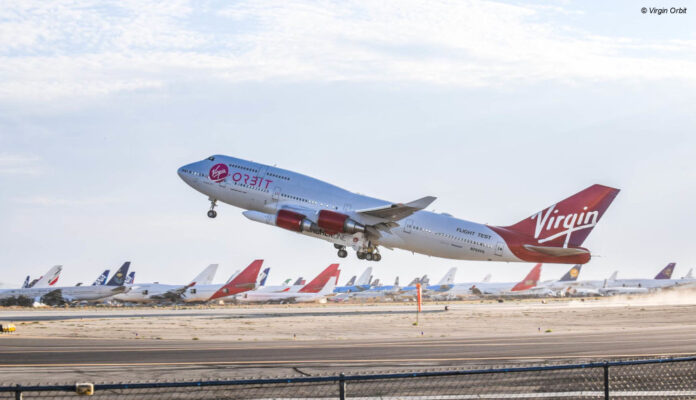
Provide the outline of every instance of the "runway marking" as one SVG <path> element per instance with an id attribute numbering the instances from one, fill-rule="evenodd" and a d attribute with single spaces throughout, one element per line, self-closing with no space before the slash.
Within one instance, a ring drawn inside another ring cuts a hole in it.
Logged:
<path id="1" fill-rule="evenodd" d="M 55 363 L 33 364 L 0 364 L 0 368 L 53 367 L 64 367 L 139 366 L 216 365 L 221 365 L 288 364 L 306 364 L 329 363 L 353 364 L 358 363 L 388 363 L 399 362 L 411 364 L 426 362 L 461 361 L 527 360 L 550 359 L 570 359 L 593 358 L 652 357 L 668 357 L 694 355 L 693 351 L 688 353 L 662 353 L 640 354 L 603 354 L 564 356 L 525 356 L 507 357 L 503 356 L 495 357 L 464 357 L 442 358 L 372 359 L 347 360 L 343 359 L 311 360 L 270 360 L 248 361 L 196 361 L 174 362 L 148 362 L 106 363 Z"/>
<path id="2" fill-rule="evenodd" d="M 323 348 L 327 349 L 360 348 L 421 348 L 425 347 L 429 348 L 450 347 L 469 347 L 473 346 L 484 347 L 535 346 L 565 346 L 566 342 L 559 341 L 557 342 L 527 342 L 505 343 L 477 343 L 455 342 L 403 342 L 371 343 L 359 344 L 353 343 L 325 344 L 314 344 L 309 342 L 305 345 L 296 345 L 292 346 L 286 345 L 246 346 L 222 347 L 205 347 L 197 345 L 187 346 L 182 343 L 180 347 L 140 347 L 134 346 L 112 347 L 68 347 L 64 346 L 58 349 L 32 350 L 0 350 L 0 354 L 56 353 L 118 352 L 155 351 L 167 352 L 172 351 L 216 351 L 249 350 L 274 350 L 297 349 L 310 349 Z M 614 345 L 616 341 L 583 341 L 574 340 L 573 344 L 601 344 Z M 675 344 L 687 342 L 696 342 L 696 338 L 688 339 L 671 339 L 670 344 Z M 637 343 L 644 343 L 644 340 L 621 340 L 620 344 Z"/>

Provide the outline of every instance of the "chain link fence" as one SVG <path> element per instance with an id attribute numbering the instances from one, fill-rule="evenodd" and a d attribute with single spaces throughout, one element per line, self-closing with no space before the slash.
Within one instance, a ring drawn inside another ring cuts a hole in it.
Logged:
<path id="1" fill-rule="evenodd" d="M 444 371 L 362 375 L 220 381 L 174 382 L 111 384 L 49 386 L 26 386 L 0 387 L 0 399 L 73 399 L 80 395 L 76 392 L 93 392 L 92 397 L 103 399 L 342 399 L 426 400 L 491 399 L 696 399 L 696 357 L 623 361 L 580 364 L 477 369 Z"/>

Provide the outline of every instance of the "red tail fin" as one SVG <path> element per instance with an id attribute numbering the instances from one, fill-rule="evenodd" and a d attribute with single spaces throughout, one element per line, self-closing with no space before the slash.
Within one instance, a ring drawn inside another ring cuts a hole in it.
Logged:
<path id="1" fill-rule="evenodd" d="M 209 300 L 232 295 L 254 289 L 261 268 L 264 260 L 255 260 L 232 280 L 226 284 L 213 294 Z"/>
<path id="2" fill-rule="evenodd" d="M 339 267 L 339 264 L 332 264 L 306 285 L 299 290 L 299 292 L 308 293 L 317 293 L 327 284 L 328 280 L 336 276 L 336 273 Z"/>
<path id="3" fill-rule="evenodd" d="M 540 278 L 541 268 L 542 264 L 540 263 L 535 265 L 525 278 L 514 286 L 510 291 L 520 291 L 530 289 L 536 286 Z"/>
<path id="4" fill-rule="evenodd" d="M 595 184 L 576 194 L 549 207 L 511 226 L 504 228 L 535 239 L 539 245 L 562 247 L 576 247 L 582 244 L 619 192 L 619 189 Z"/>

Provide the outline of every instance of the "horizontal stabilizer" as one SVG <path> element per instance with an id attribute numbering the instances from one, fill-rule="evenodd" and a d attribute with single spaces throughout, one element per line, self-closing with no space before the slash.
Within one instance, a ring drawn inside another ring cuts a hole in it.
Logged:
<path id="1" fill-rule="evenodd" d="M 555 257 L 574 256 L 584 254 L 589 254 L 589 250 L 582 248 L 568 248 L 558 247 L 542 246 L 530 245 L 528 244 L 523 246 L 528 250 Z"/>
<path id="2" fill-rule="evenodd" d="M 357 211 L 357 213 L 383 219 L 391 221 L 397 221 L 407 217 L 418 211 L 423 210 L 435 201 L 437 197 L 427 196 L 420 199 L 407 203 L 398 203 Z"/>

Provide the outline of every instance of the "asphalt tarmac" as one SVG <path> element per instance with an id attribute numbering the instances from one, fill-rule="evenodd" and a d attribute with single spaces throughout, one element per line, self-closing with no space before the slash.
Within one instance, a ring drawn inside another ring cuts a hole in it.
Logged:
<path id="1" fill-rule="evenodd" d="M 457 339 L 420 339 L 373 341 L 297 341 L 229 343 L 221 342 L 141 340 L 70 339 L 0 337 L 0 369 L 20 367 L 113 366 L 214 366 L 218 365 L 239 366 L 332 366 L 363 365 L 367 366 L 422 365 L 446 366 L 467 363 L 483 363 L 528 362 L 548 360 L 577 360 L 642 357 L 696 354 L 696 336 L 691 328 L 644 332 L 631 332 L 620 334 L 563 334 L 543 333 L 533 336 Z"/>

